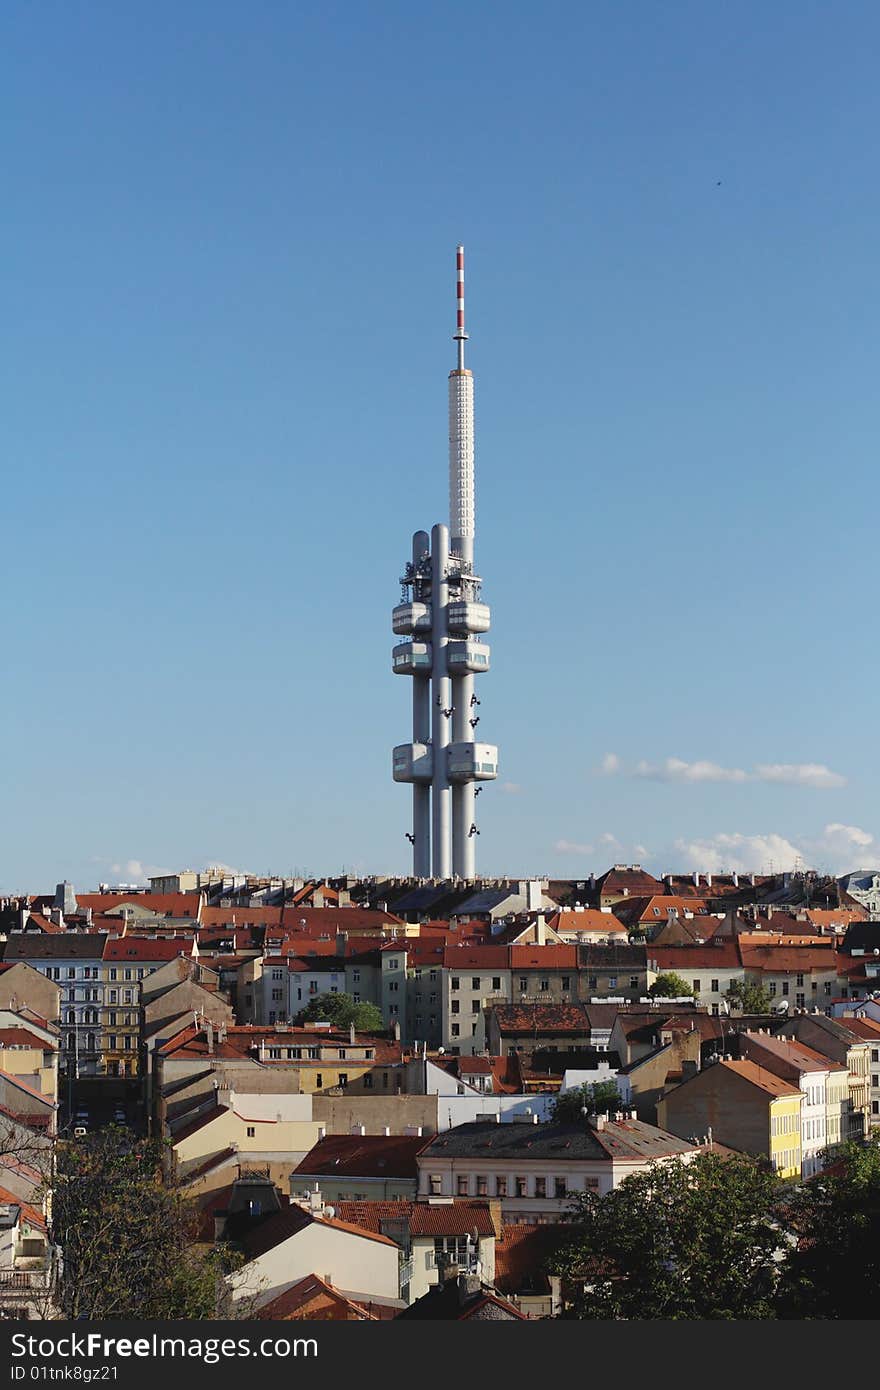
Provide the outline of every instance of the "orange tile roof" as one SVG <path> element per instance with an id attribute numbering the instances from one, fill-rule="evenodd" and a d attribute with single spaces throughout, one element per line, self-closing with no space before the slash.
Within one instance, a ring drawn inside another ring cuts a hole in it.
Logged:
<path id="1" fill-rule="evenodd" d="M 724 1068 L 735 1073 L 754 1086 L 778 1098 L 801 1096 L 799 1087 L 788 1082 L 750 1060 L 730 1061 L 723 1060 L 712 1065 L 714 1067 Z"/>

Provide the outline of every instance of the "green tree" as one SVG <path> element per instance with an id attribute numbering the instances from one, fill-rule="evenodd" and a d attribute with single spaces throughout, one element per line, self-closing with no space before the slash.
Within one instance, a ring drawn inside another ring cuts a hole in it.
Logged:
<path id="1" fill-rule="evenodd" d="M 132 1140 L 130 1132 L 113 1127 L 94 1132 L 80 1141 L 59 1143 L 52 1198 L 52 1237 L 62 1250 L 63 1261 L 57 1300 L 64 1319 L 210 1319 L 241 1316 L 231 1309 L 223 1276 L 242 1262 L 240 1255 L 224 1247 L 206 1252 L 199 1246 L 194 1215 L 175 1182 L 163 1175 L 163 1144 L 153 1140 Z"/>
<path id="2" fill-rule="evenodd" d="M 731 1006 L 745 1014 L 767 1014 L 771 1012 L 772 1004 L 771 997 L 765 987 L 760 981 L 734 980 L 727 989 L 724 996 Z"/>
<path id="3" fill-rule="evenodd" d="M 566 1122 L 583 1121 L 583 1109 L 595 1113 L 605 1113 L 621 1110 L 623 1103 L 615 1081 L 606 1081 L 595 1083 L 586 1083 L 580 1086 L 558 1094 L 554 1100 L 551 1112 L 551 1119 L 556 1122 Z"/>
<path id="4" fill-rule="evenodd" d="M 683 977 L 674 971 L 660 973 L 647 992 L 653 998 L 672 998 L 688 996 L 692 997 L 694 992 Z"/>
<path id="5" fill-rule="evenodd" d="M 585 1319 L 764 1319 L 774 1317 L 774 1297 L 779 1279 L 779 1254 L 786 1244 L 776 1219 L 780 1182 L 764 1162 L 744 1156 L 722 1157 L 708 1152 L 687 1163 L 676 1160 L 653 1164 L 646 1171 L 629 1177 L 602 1198 L 592 1193 L 578 1194 L 573 1205 L 571 1238 L 552 1264 L 571 1291 L 571 1317 Z"/>
<path id="6" fill-rule="evenodd" d="M 347 993 L 324 993 L 311 1000 L 300 1016 L 305 1022 L 328 1021 L 340 1028 L 349 1028 L 353 1022 L 356 1031 L 372 1033 L 384 1031 L 384 1024 L 381 1012 L 375 1004 L 368 1002 L 357 1002 Z"/>
<path id="7" fill-rule="evenodd" d="M 880 1286 L 880 1137 L 875 1132 L 865 1144 L 849 1142 L 827 1172 L 822 1172 L 796 1190 L 792 1199 L 792 1223 L 799 1239 L 787 1262 L 780 1311 L 782 1317 L 814 1319 L 875 1319 L 877 1315 L 877 1291 Z"/>

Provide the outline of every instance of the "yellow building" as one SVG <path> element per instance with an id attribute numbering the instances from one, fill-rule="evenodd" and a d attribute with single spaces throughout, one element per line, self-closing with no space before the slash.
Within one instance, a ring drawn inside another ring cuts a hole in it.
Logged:
<path id="1" fill-rule="evenodd" d="M 723 1060 L 708 1065 L 664 1095 L 657 1105 L 657 1126 L 681 1137 L 702 1140 L 709 1137 L 730 1148 L 767 1158 L 782 1178 L 801 1177 L 801 1110 L 803 1094 L 798 1086 L 781 1078 L 750 1060 Z"/>

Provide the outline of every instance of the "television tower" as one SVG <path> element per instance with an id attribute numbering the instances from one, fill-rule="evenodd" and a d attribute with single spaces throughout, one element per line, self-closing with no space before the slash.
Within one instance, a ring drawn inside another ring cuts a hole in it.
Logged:
<path id="1" fill-rule="evenodd" d="M 473 373 L 465 367 L 464 247 L 457 246 L 456 323 L 457 364 L 449 374 L 449 479 L 450 523 L 434 525 L 430 534 L 417 530 L 412 540 L 412 557 L 401 580 L 401 602 L 392 610 L 393 633 L 407 638 L 392 649 L 393 672 L 412 677 L 412 742 L 393 748 L 393 779 L 412 784 L 413 807 L 412 846 L 415 877 L 474 879 L 476 872 L 475 782 L 497 778 L 498 747 L 476 741 L 480 702 L 474 690 L 474 676 L 490 669 L 490 647 L 480 636 L 490 629 L 490 608 L 481 601 L 481 581 L 474 569 L 474 462 Z"/>

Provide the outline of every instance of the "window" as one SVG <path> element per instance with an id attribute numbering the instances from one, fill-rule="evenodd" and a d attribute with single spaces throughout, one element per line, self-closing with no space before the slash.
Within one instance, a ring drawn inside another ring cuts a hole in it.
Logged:
<path id="1" fill-rule="evenodd" d="M 67 975 L 68 979 L 75 979 L 75 968 L 69 967 L 67 970 Z"/>
<path id="2" fill-rule="evenodd" d="M 283 995 L 282 990 L 278 989 L 272 989 L 272 998 L 273 1002 L 277 1002 L 282 1000 Z"/>
<path id="3" fill-rule="evenodd" d="M 395 981 L 389 982 L 389 992 L 397 992 L 399 989 L 399 983 Z"/>
<path id="4" fill-rule="evenodd" d="M 451 1003 L 451 1014 L 458 1014 L 460 1011 L 460 1001 L 454 999 Z"/>
<path id="5" fill-rule="evenodd" d="M 129 989 L 123 991 L 123 1002 L 129 1005 L 132 1001 L 132 991 Z"/>
<path id="6" fill-rule="evenodd" d="M 710 992 L 715 993 L 719 992 L 719 979 L 712 979 L 710 982 Z"/>
<path id="7" fill-rule="evenodd" d="M 638 989 L 639 983 L 639 977 L 636 975 L 630 977 L 629 986 L 630 990 L 634 990 Z"/>
<path id="8" fill-rule="evenodd" d="M 115 1026 L 117 1022 L 117 1015 L 115 1011 L 110 1011 L 108 1018 L 108 1022 L 110 1026 Z"/>
<path id="9" fill-rule="evenodd" d="M 456 1038 L 460 1036 L 460 1025 L 454 1022 L 451 1026 L 451 1036 Z"/>
<path id="10" fill-rule="evenodd" d="M 353 970 L 352 977 L 354 983 L 360 983 L 360 970 Z"/>
<path id="11" fill-rule="evenodd" d="M 517 1176 L 515 1179 L 515 1195 L 518 1197 L 527 1197 L 527 1193 L 528 1179 L 524 1176 Z"/>
<path id="12" fill-rule="evenodd" d="M 283 973 L 281 969 L 274 968 L 272 971 L 272 981 L 281 981 L 283 977 Z"/>
<path id="13" fill-rule="evenodd" d="M 133 1036 L 127 1035 L 125 1037 L 125 1046 L 126 1050 L 133 1050 L 135 1046 L 135 1040 Z"/>
<path id="14" fill-rule="evenodd" d="M 802 992 L 796 994 L 796 1007 L 801 1008 L 805 1008 L 805 994 Z"/>
<path id="15" fill-rule="evenodd" d="M 117 978 L 117 970 L 115 967 L 111 967 L 109 971 L 109 979 L 114 982 Z"/>
<path id="16" fill-rule="evenodd" d="M 565 1198 L 567 1194 L 566 1181 L 564 1178 L 556 1177 L 554 1179 L 554 1197 L 558 1199 Z"/>
<path id="17" fill-rule="evenodd" d="M 373 1079 L 372 1074 L 366 1073 L 363 1077 L 363 1081 L 364 1089 L 373 1089 Z"/>
<path id="18" fill-rule="evenodd" d="M 699 978 L 694 978 L 696 979 L 692 979 L 692 987 L 695 994 L 699 994 L 701 990 L 701 982 Z"/>
<path id="19" fill-rule="evenodd" d="M 830 981 L 825 981 L 823 987 L 825 995 L 830 996 L 832 991 L 832 985 Z"/>
<path id="20" fill-rule="evenodd" d="M 254 1138 L 256 1133 L 255 1126 L 246 1126 L 246 1134 L 248 1138 Z"/>
<path id="21" fill-rule="evenodd" d="M 607 983 L 609 988 L 613 989 L 617 987 L 617 976 L 609 976 Z"/>
<path id="22" fill-rule="evenodd" d="M 323 1084 L 323 1080 L 322 1073 L 316 1073 L 315 1084 L 317 1089 L 322 1088 Z"/>
<path id="23" fill-rule="evenodd" d="M 460 1196 L 469 1196 L 469 1180 L 467 1175 L 459 1175 L 457 1178 L 457 1194 Z"/>
<path id="24" fill-rule="evenodd" d="M 570 990 L 570 976 L 562 976 L 561 983 L 561 988 L 564 990 Z"/>
<path id="25" fill-rule="evenodd" d="M 479 1000 L 473 1000 L 472 1003 L 471 1010 L 473 1015 L 478 1015 L 481 1010 L 481 1004 Z"/>
<path id="26" fill-rule="evenodd" d="M 592 990 L 596 990 L 598 986 L 598 980 L 596 975 L 590 975 L 588 978 L 588 987 Z"/>
<path id="27" fill-rule="evenodd" d="M 280 1047 L 269 1047 L 268 1054 L 270 1060 L 280 1060 L 281 1056 L 281 1051 Z"/>
<path id="28" fill-rule="evenodd" d="M 492 986 L 493 992 L 501 991 L 501 977 L 492 977 Z"/>
<path id="29" fill-rule="evenodd" d="M 549 990 L 549 979 L 545 978 L 540 979 L 540 991 L 545 992 Z"/>
<path id="30" fill-rule="evenodd" d="M 352 995 L 353 1000 L 356 1004 L 361 1002 L 361 996 L 359 992 L 355 991 Z"/>
<path id="31" fill-rule="evenodd" d="M 429 1178 L 430 1192 L 431 1195 L 442 1195 L 442 1175 L 436 1174 L 431 1174 Z"/>
<path id="32" fill-rule="evenodd" d="M 796 975 L 796 987 L 803 987 L 804 983 L 804 976 L 801 972 Z"/>
<path id="33" fill-rule="evenodd" d="M 481 977 L 472 977 L 471 984 L 473 990 L 479 990 L 481 986 Z"/>
<path id="34" fill-rule="evenodd" d="M 338 1056 L 340 1060 L 345 1060 L 347 1056 L 347 1050 L 344 1048 L 338 1048 Z"/>
<path id="35" fill-rule="evenodd" d="M 130 980 L 133 978 L 132 974 L 132 970 L 129 968 L 125 968 L 124 973 L 124 980 Z"/>
<path id="36" fill-rule="evenodd" d="M 872 1063 L 880 1062 L 880 1048 L 871 1048 L 871 1059 Z"/>
<path id="37" fill-rule="evenodd" d="M 117 1050 L 117 1037 L 111 1034 L 108 1038 L 108 1046 L 109 1050 L 113 1051 Z"/>
<path id="38" fill-rule="evenodd" d="M 534 1196 L 537 1198 L 546 1198 L 546 1179 L 543 1177 L 535 1177 L 535 1187 Z"/>
<path id="39" fill-rule="evenodd" d="M 772 981 L 771 980 L 768 991 L 771 998 L 775 997 L 777 993 L 777 987 L 776 982 Z"/>
<path id="40" fill-rule="evenodd" d="M 397 970 L 399 966 L 399 962 L 397 958 L 389 960 L 389 970 Z"/>
<path id="41" fill-rule="evenodd" d="M 338 1082 L 339 1086 L 344 1087 L 348 1086 L 348 1074 L 344 1072 L 340 1072 L 338 1078 Z"/>
<path id="42" fill-rule="evenodd" d="M 787 980 L 782 982 L 781 990 L 782 996 L 787 996 L 789 993 L 789 983 Z"/>
<path id="43" fill-rule="evenodd" d="M 527 992 L 528 986 L 528 981 L 527 977 L 520 977 L 519 982 L 519 986 L 520 992 L 524 993 Z"/>
<path id="44" fill-rule="evenodd" d="M 452 977 L 450 984 L 451 990 L 456 991 L 460 988 L 460 977 Z"/>
<path id="45" fill-rule="evenodd" d="M 389 1015 L 395 1015 L 399 1014 L 399 1007 L 396 1003 L 389 1006 Z"/>

